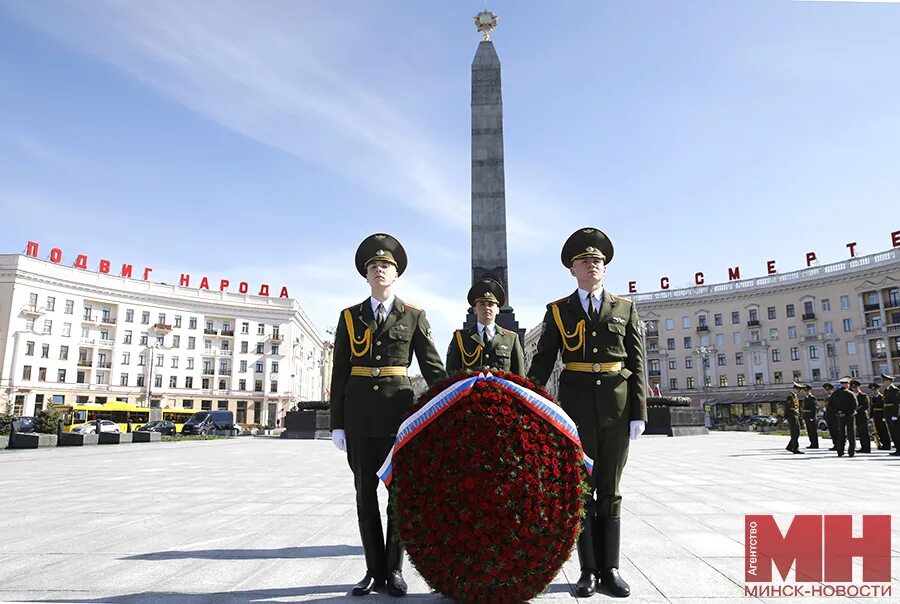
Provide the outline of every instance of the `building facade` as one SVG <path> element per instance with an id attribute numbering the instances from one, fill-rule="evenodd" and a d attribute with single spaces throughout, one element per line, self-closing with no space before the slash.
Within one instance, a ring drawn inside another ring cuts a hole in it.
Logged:
<path id="1" fill-rule="evenodd" d="M 28 416 L 53 403 L 80 404 L 118 400 L 149 407 L 170 407 L 202 410 L 230 408 L 239 424 L 273 425 L 297 401 L 325 399 L 324 379 L 330 368 L 329 349 L 296 300 L 188 288 L 85 271 L 23 255 L 0 255 L 0 408 Z"/>

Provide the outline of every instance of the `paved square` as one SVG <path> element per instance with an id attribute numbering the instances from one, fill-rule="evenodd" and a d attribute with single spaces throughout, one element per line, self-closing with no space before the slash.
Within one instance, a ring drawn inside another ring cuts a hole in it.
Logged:
<path id="1" fill-rule="evenodd" d="M 0 601 L 29 601 L 190 604 L 221 603 L 350 601 L 349 588 L 365 571 L 356 525 L 351 473 L 342 454 L 327 441 L 298 441 L 244 437 L 226 440 L 0 452 Z M 632 447 L 623 483 L 622 573 L 633 589 L 628 602 L 759 602 L 743 595 L 743 514 L 772 513 L 777 515 L 891 513 L 900 499 L 900 459 L 879 453 L 842 459 L 822 449 L 797 457 L 785 452 L 786 437 L 741 433 L 715 433 L 702 437 L 643 437 Z M 572 587 L 579 573 L 575 555 L 539 601 L 575 601 Z M 408 564 L 409 600 L 440 601 Z M 865 602 L 900 602 L 900 568 L 893 564 L 893 598 L 859 599 Z M 394 600 L 384 594 L 352 600 L 372 604 Z M 893 552 L 900 555 L 900 525 L 893 523 Z M 769 602 L 815 601 L 780 598 Z M 848 602 L 847 598 L 829 598 L 827 602 Z M 589 601 L 612 600 L 598 594 Z"/>

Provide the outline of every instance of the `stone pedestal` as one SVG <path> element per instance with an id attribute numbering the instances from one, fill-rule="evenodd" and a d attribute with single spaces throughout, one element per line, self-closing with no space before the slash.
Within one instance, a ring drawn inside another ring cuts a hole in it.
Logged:
<path id="1" fill-rule="evenodd" d="M 74 446 L 97 445 L 99 441 L 97 434 L 84 434 L 72 432 L 63 432 L 58 442 L 58 446 Z"/>
<path id="2" fill-rule="evenodd" d="M 0 449 L 6 449 L 8 445 L 9 440 L 9 436 L 0 436 Z"/>
<path id="3" fill-rule="evenodd" d="M 162 434 L 158 432 L 140 431 L 142 432 L 133 432 L 130 434 L 132 438 L 132 443 L 138 443 L 161 442 Z"/>
<path id="4" fill-rule="evenodd" d="M 645 434 L 664 434 L 670 436 L 704 435 L 709 433 L 705 423 L 705 414 L 702 410 L 689 407 L 648 406 L 648 420 Z"/>
<path id="5" fill-rule="evenodd" d="M 330 412 L 326 410 L 302 410 L 286 412 L 284 426 L 285 430 L 280 434 L 280 438 L 291 439 L 330 439 Z"/>
<path id="6" fill-rule="evenodd" d="M 53 447 L 57 445 L 57 435 L 30 433 L 17 433 L 11 437 L 9 444 L 9 448 L 18 449 L 35 449 L 41 447 Z"/>
<path id="7" fill-rule="evenodd" d="M 118 444 L 131 443 L 133 442 L 132 438 L 134 433 L 119 433 L 101 432 L 99 435 L 99 444 L 103 445 L 106 444 Z"/>

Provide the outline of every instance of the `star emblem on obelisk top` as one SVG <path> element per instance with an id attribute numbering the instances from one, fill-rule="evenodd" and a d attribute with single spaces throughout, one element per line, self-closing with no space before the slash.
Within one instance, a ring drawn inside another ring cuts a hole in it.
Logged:
<path id="1" fill-rule="evenodd" d="M 499 16 L 488 10 L 484 10 L 473 17 L 477 31 L 482 32 L 482 41 L 490 41 L 490 32 L 496 29 L 499 17 Z"/>

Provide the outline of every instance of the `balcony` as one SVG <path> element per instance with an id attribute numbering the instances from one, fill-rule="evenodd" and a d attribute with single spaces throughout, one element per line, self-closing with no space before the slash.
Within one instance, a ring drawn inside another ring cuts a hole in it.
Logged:
<path id="1" fill-rule="evenodd" d="M 111 369 L 112 363 L 109 361 L 99 361 L 96 363 L 96 367 L 100 369 Z"/>
<path id="2" fill-rule="evenodd" d="M 284 341 L 282 336 L 279 333 L 275 332 L 277 333 L 273 333 L 270 340 L 272 344 L 280 344 Z"/>
<path id="3" fill-rule="evenodd" d="M 77 366 L 80 367 L 85 367 L 89 368 L 92 367 L 92 360 L 88 359 L 79 359 L 77 362 Z"/>
<path id="4" fill-rule="evenodd" d="M 234 330 L 226 330 L 222 329 L 220 334 L 221 336 L 228 337 L 233 337 L 234 335 Z"/>
<path id="5" fill-rule="evenodd" d="M 218 335 L 218 331 L 214 329 L 204 329 L 204 334 L 207 335 Z"/>
<path id="6" fill-rule="evenodd" d="M 750 327 L 759 327 L 761 322 L 757 319 L 753 319 L 755 320 L 748 320 L 747 322 L 747 326 Z"/>
<path id="7" fill-rule="evenodd" d="M 646 351 L 648 353 L 652 353 L 657 354 L 660 352 L 660 348 L 657 346 L 651 346 L 653 347 L 648 347 Z"/>
<path id="8" fill-rule="evenodd" d="M 650 378 L 651 377 L 658 377 L 662 374 L 660 370 L 649 370 L 648 374 Z"/>
<path id="9" fill-rule="evenodd" d="M 38 316 L 42 315 L 46 312 L 44 308 L 33 305 L 26 305 L 22 307 L 21 313 L 29 316 Z"/>
<path id="10" fill-rule="evenodd" d="M 895 308 L 900 307 L 900 300 L 896 299 L 889 299 L 885 304 L 885 309 L 891 309 Z"/>
<path id="11" fill-rule="evenodd" d="M 883 360 L 887 358 L 887 353 L 885 352 L 872 352 L 871 355 L 873 360 Z"/>
<path id="12" fill-rule="evenodd" d="M 203 369 L 202 372 L 203 375 L 208 375 L 210 376 L 215 375 L 214 370 L 210 368 L 211 369 Z"/>
<path id="13" fill-rule="evenodd" d="M 871 327 L 867 327 L 865 331 L 865 335 L 870 335 L 883 333 L 884 329 L 883 327 L 879 326 L 873 326 Z"/>
<path id="14" fill-rule="evenodd" d="M 658 329 L 648 329 L 646 332 L 646 336 L 649 337 L 658 337 L 659 333 Z"/>
<path id="15" fill-rule="evenodd" d="M 879 311 L 881 307 L 879 303 L 874 303 L 876 304 L 865 304 L 863 308 L 864 308 L 864 312 L 868 312 Z"/>
<path id="16" fill-rule="evenodd" d="M 889 332 L 900 331 L 900 323 L 892 323 L 887 325 L 887 331 Z"/>
<path id="17" fill-rule="evenodd" d="M 802 316 L 802 320 L 807 321 L 815 321 L 816 317 L 815 313 L 804 313 Z"/>
<path id="18" fill-rule="evenodd" d="M 82 345 L 86 345 L 91 346 L 96 345 L 96 340 L 92 338 L 81 338 L 80 340 L 80 344 Z"/>
<path id="19" fill-rule="evenodd" d="M 172 331 L 172 324 L 156 323 L 153 325 L 153 328 L 157 333 L 166 334 Z"/>
<path id="20" fill-rule="evenodd" d="M 108 339 L 101 339 L 97 342 L 99 342 L 99 346 L 108 347 L 113 347 L 115 343 L 114 340 Z"/>
<path id="21" fill-rule="evenodd" d="M 708 333 L 709 331 L 709 326 L 707 325 L 698 325 L 696 329 L 697 334 L 698 333 Z"/>
<path id="22" fill-rule="evenodd" d="M 104 324 L 115 325 L 116 323 L 116 319 L 111 317 L 107 315 L 103 315 L 100 320 L 100 323 Z"/>
<path id="23" fill-rule="evenodd" d="M 223 376 L 230 376 L 232 375 L 232 371 L 230 369 L 226 370 L 221 370 L 221 368 L 218 374 L 218 375 Z"/>
<path id="24" fill-rule="evenodd" d="M 748 342 L 748 346 L 751 347 L 761 347 L 765 345 L 767 341 L 763 340 L 754 340 Z"/>

